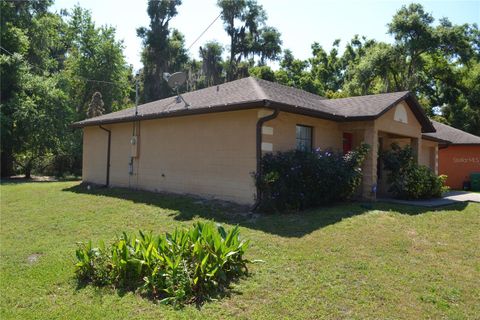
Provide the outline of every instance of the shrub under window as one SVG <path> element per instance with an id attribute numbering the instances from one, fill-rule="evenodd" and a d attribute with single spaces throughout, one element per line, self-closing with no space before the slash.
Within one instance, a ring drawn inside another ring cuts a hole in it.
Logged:
<path id="1" fill-rule="evenodd" d="M 347 199 L 353 195 L 360 184 L 362 176 L 361 167 L 370 146 L 364 144 L 355 150 L 346 154 L 329 151 L 316 150 L 308 152 L 298 150 L 268 154 L 262 157 L 261 167 L 262 173 L 255 175 L 256 184 L 259 190 L 259 210 L 266 212 L 275 212 L 289 210 L 300 210 L 319 205 Z"/>

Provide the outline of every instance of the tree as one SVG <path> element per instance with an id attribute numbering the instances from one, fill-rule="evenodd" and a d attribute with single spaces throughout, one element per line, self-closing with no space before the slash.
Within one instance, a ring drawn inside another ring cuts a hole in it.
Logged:
<path id="1" fill-rule="evenodd" d="M 177 15 L 177 7 L 181 4 L 181 0 L 149 0 L 147 10 L 150 20 L 150 24 L 149 28 L 142 27 L 137 29 L 137 34 L 143 41 L 144 48 L 142 53 L 143 71 L 143 84 L 142 101 L 147 102 L 157 100 L 169 96 L 172 92 L 163 78 L 163 73 L 168 72 L 172 73 L 180 70 L 188 60 L 188 56 L 184 47 L 184 36 L 177 30 L 170 30 L 169 23 L 172 18 Z"/>
<path id="2" fill-rule="evenodd" d="M 101 93 L 97 91 L 92 96 L 92 98 L 87 111 L 87 117 L 90 118 L 99 116 L 103 114 L 105 110 L 104 107 L 104 102 L 103 102 Z"/>
<path id="3" fill-rule="evenodd" d="M 259 64 L 261 65 L 265 65 L 267 60 L 278 60 L 282 51 L 281 44 L 282 46 L 281 34 L 277 29 L 273 27 L 266 26 L 261 30 L 259 38 L 256 44 L 257 48 L 254 52 L 260 57 Z"/>
<path id="4" fill-rule="evenodd" d="M 419 4 L 413 3 L 407 6 L 403 6 L 394 16 L 391 23 L 388 26 L 388 32 L 393 35 L 396 41 L 396 49 L 400 52 L 400 56 L 404 59 L 402 64 L 404 65 L 406 70 L 400 73 L 402 89 L 407 90 L 408 89 L 415 90 L 419 84 L 420 79 L 419 74 L 422 70 L 424 61 L 423 56 L 424 53 L 432 52 L 438 45 L 438 39 L 434 34 L 434 30 L 431 25 L 435 19 L 430 14 L 425 12 L 423 6 Z"/>
<path id="5" fill-rule="evenodd" d="M 426 13 L 420 4 L 412 4 L 407 7 L 402 7 L 393 18 L 389 26 L 389 32 L 396 38 L 395 48 L 398 53 L 395 60 L 401 62 L 396 65 L 396 70 L 394 74 L 400 83 L 395 89 L 410 90 L 416 92 L 424 102 L 425 107 L 430 115 L 434 114 L 434 108 L 440 111 L 448 122 L 459 128 L 475 134 L 480 134 L 480 101 L 477 96 L 478 86 L 473 85 L 468 79 L 476 79 L 476 66 L 480 58 L 479 41 L 479 30 L 476 24 L 453 25 L 447 18 L 441 19 L 438 26 L 433 26 L 434 19 L 430 14 Z"/>
<path id="6" fill-rule="evenodd" d="M 53 15 L 48 12 L 48 7 L 52 4 L 52 0 L 33 0 L 31 1 L 0 1 L 0 41 L 2 48 L 0 54 L 0 79 L 1 93 L 0 97 L 1 145 L 1 176 L 4 177 L 14 174 L 14 151 L 15 143 L 14 139 L 16 130 L 15 114 L 17 106 L 12 102 L 24 84 L 22 82 L 26 75 L 34 73 L 42 74 L 44 66 L 40 66 L 33 71 L 29 66 L 28 57 L 32 58 L 39 54 L 38 50 L 34 50 L 34 44 L 30 45 L 32 31 L 30 32 L 34 24 L 40 25 L 39 19 L 49 19 Z"/>
<path id="7" fill-rule="evenodd" d="M 17 91 L 8 103 L 14 106 L 15 110 L 12 117 L 15 130 L 13 136 L 13 152 L 16 165 L 21 168 L 26 178 L 30 178 L 32 170 L 37 167 L 56 154 L 68 129 L 69 121 L 71 119 L 67 105 L 68 99 L 64 92 L 57 87 L 57 79 L 54 77 L 45 77 L 34 75 L 24 68 L 21 78 L 23 84 L 21 90 Z"/>
<path id="8" fill-rule="evenodd" d="M 72 98 L 72 103 L 77 109 L 79 121 L 84 118 L 92 95 L 97 91 L 102 92 L 102 97 L 105 104 L 105 112 L 109 113 L 127 107 L 131 105 L 130 94 L 133 89 L 131 79 L 132 69 L 127 64 L 123 52 L 123 43 L 115 39 L 115 29 L 111 27 L 96 27 L 89 12 L 77 6 L 65 16 L 68 18 L 68 36 L 71 43 L 62 73 L 67 84 L 65 89 Z"/>
<path id="9" fill-rule="evenodd" d="M 199 48 L 199 53 L 202 60 L 202 70 L 205 77 L 206 86 L 211 86 L 216 85 L 222 82 L 223 78 L 222 74 L 223 72 L 223 61 L 222 57 L 223 51 L 223 46 L 219 43 L 215 41 L 207 42 L 204 46 Z"/>
<path id="10" fill-rule="evenodd" d="M 368 94 L 394 91 L 409 90 L 416 94 L 428 115 L 441 120 L 463 130 L 480 135 L 480 99 L 478 83 L 478 64 L 480 59 L 479 34 L 478 26 L 474 24 L 454 25 L 444 17 L 437 26 L 433 25 L 434 20 L 419 3 L 403 7 L 395 14 L 389 26 L 389 33 L 394 36 L 395 42 L 391 44 L 372 41 L 367 41 L 363 44 L 355 39 L 348 45 L 342 58 L 344 67 L 344 84 L 342 89 L 350 95 Z"/>
<path id="11" fill-rule="evenodd" d="M 318 84 L 314 80 L 309 70 L 309 62 L 295 58 L 290 50 L 286 49 L 282 58 L 280 61 L 280 69 L 275 72 L 275 81 L 285 85 L 294 87 L 313 93 L 318 94 L 319 92 Z"/>
<path id="12" fill-rule="evenodd" d="M 262 79 L 269 81 L 275 81 L 275 74 L 273 70 L 268 66 L 256 66 L 249 69 L 249 74 L 257 78 Z"/>
<path id="13" fill-rule="evenodd" d="M 343 84 L 343 75 L 342 62 L 338 54 L 338 49 L 340 40 L 336 39 L 333 44 L 333 47 L 328 54 L 318 43 L 314 43 L 311 47 L 313 57 L 308 60 L 311 66 L 311 73 L 314 80 L 319 85 L 319 94 L 324 95 L 327 91 L 331 91 L 335 92 L 339 90 Z"/>
<path id="14" fill-rule="evenodd" d="M 125 63 L 122 44 L 115 39 L 115 29 L 106 27 L 96 28 L 89 12 L 77 7 L 71 12 L 64 11 L 60 14 L 49 12 L 48 8 L 53 2 L 48 0 L 35 0 L 31 1 L 0 1 L 2 51 L 0 55 L 1 97 L 1 132 L 2 176 L 10 176 L 20 169 L 28 178 L 35 169 L 41 172 L 58 164 L 60 159 L 69 165 L 61 168 L 78 173 L 81 163 L 81 132 L 68 129 L 71 123 L 85 118 L 89 99 L 95 91 L 102 91 L 107 111 L 128 107 L 131 88 L 130 79 L 131 70 Z"/>
<path id="15" fill-rule="evenodd" d="M 357 64 L 348 70 L 349 79 L 344 81 L 343 89 L 350 95 L 363 95 L 382 92 L 398 91 L 397 73 L 394 71 L 396 63 L 396 55 L 397 53 L 391 45 L 384 43 L 376 43 L 368 48 Z"/>
<path id="16" fill-rule="evenodd" d="M 256 0 L 218 0 L 217 4 L 220 8 L 225 30 L 230 38 L 230 52 L 227 68 L 227 81 L 238 79 L 242 73 L 240 66 L 242 59 L 255 58 L 257 55 L 260 59 L 260 64 L 265 64 L 266 60 L 274 60 L 278 59 L 281 49 L 281 42 L 280 33 L 274 28 L 264 25 L 267 18 L 266 13 L 262 6 L 258 4 Z M 245 63 L 242 68 L 245 70 Z"/>

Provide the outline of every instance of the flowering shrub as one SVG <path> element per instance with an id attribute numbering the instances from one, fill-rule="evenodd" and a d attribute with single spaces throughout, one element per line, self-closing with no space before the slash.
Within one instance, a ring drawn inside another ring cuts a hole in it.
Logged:
<path id="1" fill-rule="evenodd" d="M 361 181 L 362 175 L 361 166 L 370 147 L 364 144 L 355 150 L 350 152 L 345 155 L 327 150 L 316 149 L 312 152 L 296 151 L 280 152 L 273 154 L 267 154 L 262 158 L 261 167 L 261 174 L 255 174 L 256 185 L 259 191 L 259 210 L 266 212 L 274 212 L 290 210 L 300 210 L 319 205 L 347 199 L 354 194 Z"/>
<path id="2" fill-rule="evenodd" d="M 393 193 L 396 197 L 404 199 L 424 199 L 441 197 L 442 193 L 449 189 L 444 186 L 447 176 L 443 175 L 438 176 L 427 167 L 422 165 L 417 164 L 413 156 L 413 149 L 408 145 L 402 149 L 398 144 L 392 144 L 391 149 L 383 152 L 381 156 L 384 164 L 384 168 L 389 171 L 388 178 L 388 182 L 390 185 L 389 191 Z"/>

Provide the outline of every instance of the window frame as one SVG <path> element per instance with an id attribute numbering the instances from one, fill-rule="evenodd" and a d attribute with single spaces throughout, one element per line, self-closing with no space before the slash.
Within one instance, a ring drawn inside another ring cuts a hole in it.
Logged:
<path id="1" fill-rule="evenodd" d="M 296 142 L 295 148 L 296 150 L 301 151 L 309 152 L 313 151 L 313 147 L 314 143 L 313 139 L 314 133 L 313 134 L 314 128 L 315 127 L 311 126 L 302 124 L 298 124 L 298 122 L 295 127 L 295 144 Z M 310 135 L 308 139 L 304 139 L 297 137 L 297 127 L 307 128 L 310 129 Z M 304 150 L 298 148 L 298 140 L 305 141 L 307 141 L 307 143 L 309 138 L 309 146 Z"/>

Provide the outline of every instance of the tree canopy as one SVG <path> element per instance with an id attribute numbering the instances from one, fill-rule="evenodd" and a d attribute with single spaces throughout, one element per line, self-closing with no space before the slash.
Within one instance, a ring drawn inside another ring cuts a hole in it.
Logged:
<path id="1" fill-rule="evenodd" d="M 77 6 L 70 11 L 65 10 L 60 13 L 49 12 L 49 8 L 54 1 L 34 0 L 32 1 L 1 1 L 1 45 L 0 64 L 1 74 L 2 176 L 7 176 L 19 171 L 29 176 L 32 170 L 45 171 L 61 174 L 66 172 L 79 173 L 81 161 L 81 133 L 68 128 L 72 122 L 84 119 L 93 92 L 101 92 L 106 113 L 130 106 L 131 83 L 130 79 L 131 69 L 126 63 L 123 53 L 123 44 L 115 38 L 115 29 L 110 27 L 96 27 L 89 12 Z M 60 170 L 57 164 L 62 163 Z"/>
<path id="2" fill-rule="evenodd" d="M 188 58 L 184 45 L 184 36 L 177 30 L 169 28 L 169 23 L 171 19 L 177 15 L 177 7 L 181 5 L 181 0 L 149 0 L 147 11 L 150 18 L 150 24 L 148 28 L 144 27 L 137 28 L 137 34 L 143 41 L 144 48 L 142 54 L 143 69 L 142 70 L 143 75 L 142 102 L 148 102 L 164 98 L 172 94 L 171 90 L 163 79 L 163 73 L 182 70 L 187 62 Z"/>

